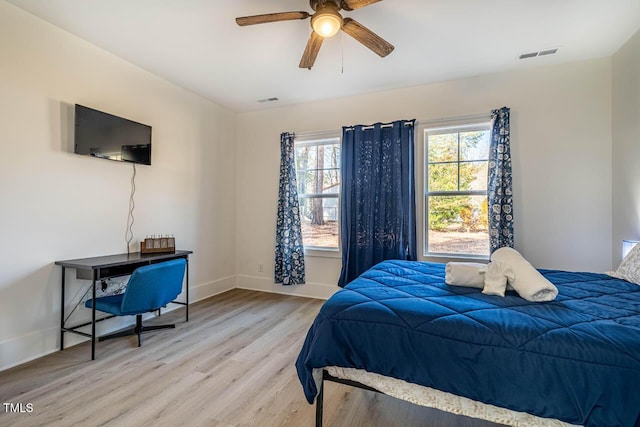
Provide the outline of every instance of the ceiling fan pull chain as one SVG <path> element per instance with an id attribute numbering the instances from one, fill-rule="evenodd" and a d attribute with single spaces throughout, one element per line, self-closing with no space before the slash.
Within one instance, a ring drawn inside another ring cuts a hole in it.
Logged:
<path id="1" fill-rule="evenodd" d="M 341 74 L 344 74 L 344 32 L 341 32 Z"/>

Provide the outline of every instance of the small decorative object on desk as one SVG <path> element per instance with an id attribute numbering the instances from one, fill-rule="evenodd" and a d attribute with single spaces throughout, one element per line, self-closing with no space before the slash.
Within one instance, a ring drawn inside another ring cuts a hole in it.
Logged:
<path id="1" fill-rule="evenodd" d="M 175 252 L 176 248 L 175 243 L 175 238 L 167 236 L 158 237 L 152 236 L 154 237 L 147 237 L 144 241 L 140 242 L 140 253 L 171 253 Z"/>

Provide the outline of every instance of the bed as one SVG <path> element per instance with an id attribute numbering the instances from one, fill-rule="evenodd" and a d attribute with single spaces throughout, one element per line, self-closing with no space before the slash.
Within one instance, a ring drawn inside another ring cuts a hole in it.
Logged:
<path id="1" fill-rule="evenodd" d="M 602 274 L 539 270 L 560 291 L 555 301 L 544 303 L 529 303 L 510 290 L 504 298 L 482 294 L 480 289 L 444 285 L 444 264 L 404 261 L 385 261 L 373 267 L 330 298 L 323 306 L 311 327 L 296 362 L 296 367 L 307 401 L 313 403 L 326 379 L 387 393 L 413 402 L 491 421 L 514 425 L 640 426 L 640 286 Z M 317 399 L 317 412 L 321 424 L 322 404 L 321 395 Z"/>

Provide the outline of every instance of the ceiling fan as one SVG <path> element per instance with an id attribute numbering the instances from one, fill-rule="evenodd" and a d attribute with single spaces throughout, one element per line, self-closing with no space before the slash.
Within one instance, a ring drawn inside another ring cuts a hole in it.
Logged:
<path id="1" fill-rule="evenodd" d="M 352 11 L 383 0 L 310 0 L 310 7 L 316 12 L 312 14 L 302 11 L 274 13 L 250 16 L 236 18 L 236 23 L 241 26 L 252 25 L 273 22 L 311 18 L 311 26 L 313 30 L 308 41 L 300 62 L 299 67 L 311 69 L 319 52 L 324 38 L 333 37 L 340 29 L 381 57 L 385 57 L 394 50 L 395 47 L 370 30 L 351 18 L 343 18 L 339 12 L 341 10 Z"/>

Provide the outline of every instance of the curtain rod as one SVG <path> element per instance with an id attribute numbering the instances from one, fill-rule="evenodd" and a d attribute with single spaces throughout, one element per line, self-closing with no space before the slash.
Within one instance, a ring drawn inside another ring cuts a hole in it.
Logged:
<path id="1" fill-rule="evenodd" d="M 416 120 L 416 125 L 434 125 L 451 122 L 455 122 L 471 120 L 478 120 L 482 119 L 491 120 L 491 113 L 486 113 L 484 114 L 480 114 L 452 117 L 444 117 L 433 119 L 428 119 Z M 323 131 L 292 133 L 297 137 L 307 138 L 336 137 L 340 137 L 340 130 L 336 130 L 332 131 Z M 393 124 L 386 124 L 381 127 L 391 127 Z M 354 127 L 349 127 L 345 130 L 353 130 Z M 412 125 L 408 121 L 405 125 L 406 126 Z M 370 125 L 364 128 L 365 129 L 372 128 Z"/>
<path id="2" fill-rule="evenodd" d="M 300 132 L 291 132 L 295 137 L 299 137 L 307 139 L 317 138 L 334 137 L 340 137 L 340 130 L 335 130 L 333 131 L 322 131 Z"/>
<path id="3" fill-rule="evenodd" d="M 414 125 L 413 120 L 409 121 L 406 121 L 404 124 L 405 127 L 410 127 Z M 379 127 L 384 128 L 388 128 L 393 127 L 393 123 L 385 123 L 387 124 L 383 124 Z M 362 130 L 367 130 L 372 129 L 376 126 L 373 125 L 369 125 L 371 126 L 364 126 L 363 125 Z M 355 126 L 352 126 L 348 127 L 344 127 L 342 128 L 346 131 L 353 131 L 355 128 Z"/>

